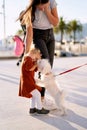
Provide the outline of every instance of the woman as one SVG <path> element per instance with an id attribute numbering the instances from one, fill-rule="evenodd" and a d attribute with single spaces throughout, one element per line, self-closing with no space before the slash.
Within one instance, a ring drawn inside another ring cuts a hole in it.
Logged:
<path id="1" fill-rule="evenodd" d="M 23 23 L 24 21 L 26 25 L 27 23 L 27 28 L 26 45 L 26 53 L 29 49 L 31 44 L 30 40 L 31 42 L 31 40 L 33 36 L 33 41 L 35 45 L 35 47 L 40 49 L 42 56 L 42 58 L 46 58 L 49 59 L 51 66 L 53 65 L 54 53 L 55 43 L 53 31 L 53 26 L 56 26 L 58 24 L 59 20 L 57 10 L 57 2 L 56 4 L 55 0 L 35 0 L 31 1 L 31 2 L 29 6 L 21 16 L 20 18 L 23 17 Z M 32 24 L 29 27 L 30 20 Z M 32 25 L 33 27 L 33 35 L 32 32 Z"/>
<path id="2" fill-rule="evenodd" d="M 55 41 L 53 31 L 53 26 L 56 26 L 58 24 L 59 20 L 57 10 L 57 4 L 55 0 L 33 0 L 25 11 L 19 18 L 20 20 L 23 16 L 23 20 L 22 22 L 26 24 L 26 30 L 27 28 L 26 37 L 26 43 L 25 52 L 26 54 L 29 50 L 31 45 L 31 42 L 33 37 L 33 42 L 35 45 L 35 47 L 40 49 L 42 55 L 42 59 L 43 58 L 49 59 L 49 61 L 51 65 L 52 68 L 53 64 L 54 54 L 55 45 Z M 42 95 L 44 98 L 44 94 L 45 90 L 44 89 Z M 33 27 L 33 31 L 32 29 Z"/>
<path id="3" fill-rule="evenodd" d="M 56 0 L 43 0 L 39 1 L 42 3 L 38 3 L 40 2 L 37 0 L 35 0 L 39 2 L 37 3 L 36 7 L 35 16 L 33 20 L 33 40 L 36 47 L 39 48 L 42 54 L 42 58 L 46 58 L 50 60 L 49 61 L 51 65 L 52 68 L 54 56 L 55 43 L 53 31 L 53 26 L 56 26 L 58 23 L 58 16 L 56 6 L 57 5 L 55 1 Z"/>

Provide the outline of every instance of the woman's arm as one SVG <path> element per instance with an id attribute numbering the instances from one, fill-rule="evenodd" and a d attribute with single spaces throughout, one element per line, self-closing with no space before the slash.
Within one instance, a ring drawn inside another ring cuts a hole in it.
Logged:
<path id="1" fill-rule="evenodd" d="M 48 2 L 45 6 L 44 11 L 46 14 L 50 22 L 53 26 L 57 26 L 59 22 L 58 11 L 57 13 L 57 8 L 55 6 L 53 9 L 49 10 L 50 3 Z"/>
<path id="2" fill-rule="evenodd" d="M 26 29 L 26 40 L 25 53 L 28 53 L 30 49 L 33 37 L 32 25 L 30 24 Z"/>

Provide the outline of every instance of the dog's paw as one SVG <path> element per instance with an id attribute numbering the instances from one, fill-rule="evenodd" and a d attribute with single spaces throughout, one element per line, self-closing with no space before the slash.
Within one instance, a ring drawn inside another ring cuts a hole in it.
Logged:
<path id="1" fill-rule="evenodd" d="M 58 109 L 54 101 L 50 99 L 47 98 L 42 101 L 42 106 L 47 109 L 52 110 L 57 110 Z"/>
<path id="2" fill-rule="evenodd" d="M 51 114 L 58 116 L 66 116 L 67 114 L 65 110 L 61 110 L 57 108 L 57 109 L 50 111 Z"/>
<path id="3" fill-rule="evenodd" d="M 59 112 L 60 116 L 64 116 L 67 115 L 67 112 L 65 107 L 61 107 L 63 108 L 59 108 Z"/>

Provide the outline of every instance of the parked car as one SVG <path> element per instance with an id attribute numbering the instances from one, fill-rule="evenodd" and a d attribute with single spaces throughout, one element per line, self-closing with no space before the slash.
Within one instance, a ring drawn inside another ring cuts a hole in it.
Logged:
<path id="1" fill-rule="evenodd" d="M 79 56 L 71 52 L 62 50 L 55 50 L 55 56 L 64 57 L 66 57 L 77 56 Z"/>

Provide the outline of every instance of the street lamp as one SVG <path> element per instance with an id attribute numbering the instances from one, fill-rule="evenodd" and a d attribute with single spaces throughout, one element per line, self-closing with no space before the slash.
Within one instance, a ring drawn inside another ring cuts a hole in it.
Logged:
<path id="1" fill-rule="evenodd" d="M 3 28 L 4 34 L 3 33 L 4 37 L 3 35 L 4 41 L 4 45 L 6 42 L 6 25 L 5 12 L 5 0 L 3 0 L 3 6 L 2 4 L 3 12 L 0 12 L 1 15 L 2 13 L 3 17 L 3 27 L 4 29 Z"/>
<path id="2" fill-rule="evenodd" d="M 3 14 L 1 11 L 0 14 Z"/>
<path id="3" fill-rule="evenodd" d="M 2 5 L 3 9 L 3 18 L 4 30 L 4 45 L 6 42 L 6 25 L 5 12 L 5 0 L 3 0 L 3 7 Z"/>

